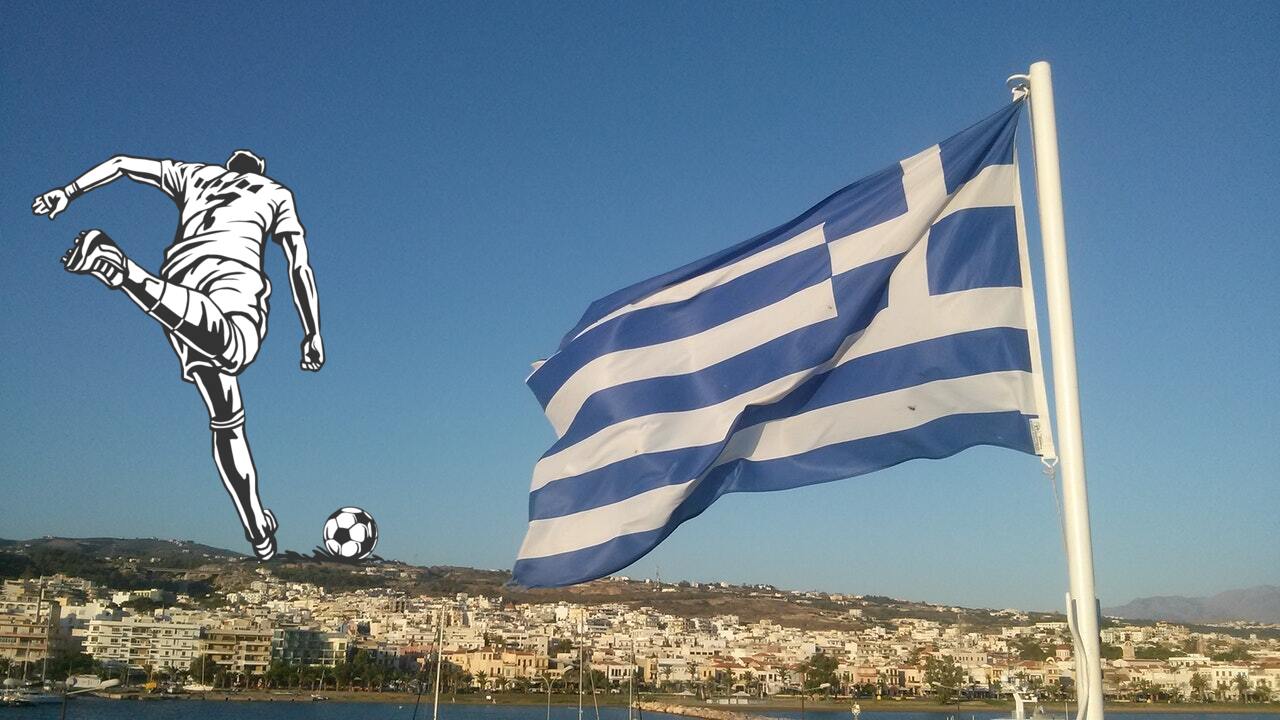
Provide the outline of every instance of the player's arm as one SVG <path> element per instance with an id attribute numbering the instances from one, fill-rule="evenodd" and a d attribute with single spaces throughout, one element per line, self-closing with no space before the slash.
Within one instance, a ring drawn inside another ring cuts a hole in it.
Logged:
<path id="1" fill-rule="evenodd" d="M 64 210 L 71 200 L 89 191 L 107 184 L 123 176 L 138 182 L 160 187 L 162 178 L 162 162 L 158 160 L 118 155 L 94 167 L 63 188 L 52 189 L 35 198 L 32 205 L 33 214 L 48 215 L 51 220 Z"/>
<path id="2" fill-rule="evenodd" d="M 320 330 L 319 305 L 314 274 L 310 264 L 308 250 L 304 234 L 299 232 L 283 234 L 276 237 L 283 249 L 289 265 L 289 277 L 293 299 L 301 322 L 304 338 L 301 345 L 301 369 L 316 372 L 324 365 L 324 353 Z"/>

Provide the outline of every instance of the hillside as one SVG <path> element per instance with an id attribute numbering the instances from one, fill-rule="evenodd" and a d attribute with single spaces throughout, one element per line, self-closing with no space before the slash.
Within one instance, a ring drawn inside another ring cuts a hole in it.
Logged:
<path id="1" fill-rule="evenodd" d="M 1206 623 L 1236 621 L 1271 624 L 1280 624 L 1280 586 L 1265 585 L 1251 588 L 1231 590 L 1207 597 L 1161 596 L 1140 598 L 1118 607 L 1105 609 L 1104 613 L 1109 616 L 1139 620 L 1163 620 L 1181 623 Z"/>
<path id="2" fill-rule="evenodd" d="M 784 625 L 809 629 L 866 627 L 892 618 L 915 617 L 978 629 L 998 627 L 1005 619 L 987 610 L 948 607 L 876 596 L 835 595 L 819 592 L 790 592 L 769 587 L 686 583 L 657 585 L 639 581 L 605 580 L 560 589 L 521 589 L 506 586 L 508 572 L 451 566 L 418 567 L 394 561 L 376 560 L 357 566 L 286 553 L 268 565 L 273 574 L 285 580 L 313 583 L 334 592 L 380 588 L 412 594 L 446 595 L 461 593 L 502 597 L 511 602 L 572 602 L 584 604 L 622 603 L 648 606 L 676 616 L 690 618 L 735 615 L 748 622 L 766 619 Z M 243 589 L 256 579 L 258 565 L 239 553 L 182 540 L 103 538 L 46 538 L 21 541 L 0 540 L 0 577 L 11 578 L 58 573 L 80 576 L 115 589 L 163 588 L 216 602 L 218 593 Z M 1029 613 L 1032 620 L 1054 620 L 1062 617 L 1046 613 Z"/>

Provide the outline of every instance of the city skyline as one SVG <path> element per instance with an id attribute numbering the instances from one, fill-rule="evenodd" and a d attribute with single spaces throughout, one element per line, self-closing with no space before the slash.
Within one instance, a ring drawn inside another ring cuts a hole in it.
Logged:
<path id="1" fill-rule="evenodd" d="M 199 596 L 158 588 L 117 591 L 77 576 L 61 574 L 4 582 L 0 589 L 0 658 L 9 672 L 88 665 L 122 677 L 136 675 L 200 692 L 232 686 L 259 689 L 364 685 L 364 690 L 414 691 L 408 682 L 439 656 L 447 685 L 488 691 L 575 690 L 589 666 L 593 685 L 629 683 L 648 693 L 744 694 L 759 697 L 824 691 L 870 700 L 924 698 L 945 704 L 963 684 L 965 698 L 989 703 L 1014 689 L 1029 691 L 1037 702 L 1067 701 L 1076 677 L 1068 624 L 1061 616 L 1035 615 L 1014 609 L 986 610 L 898 603 L 882 598 L 761 588 L 662 587 L 616 579 L 595 583 L 595 598 L 553 599 L 495 597 L 482 591 L 436 593 L 415 591 L 402 566 L 369 567 L 331 588 L 292 573 L 279 577 L 267 566 L 243 565 L 230 573 L 180 547 L 195 573 L 215 571 Z M 1102 630 L 1106 696 L 1121 701 L 1267 703 L 1280 683 L 1280 642 L 1276 626 L 1147 624 L 1117 622 Z M 114 557 L 115 563 L 141 570 L 161 559 Z M 772 608 L 763 617 L 753 600 Z"/>
<path id="2" fill-rule="evenodd" d="M 78 230 L 99 226 L 153 265 L 177 222 L 171 205 L 152 191 L 119 183 L 86 196 L 53 222 L 30 215 L 31 198 L 118 152 L 219 163 L 235 147 L 253 147 L 295 192 L 316 268 L 329 363 L 314 377 L 297 371 L 298 329 L 278 252 L 267 261 L 277 294 L 260 362 L 243 378 L 265 502 L 280 518 L 282 548 L 309 552 L 333 509 L 357 504 L 379 520 L 378 554 L 414 563 L 509 568 L 525 528 L 530 470 L 553 436 L 521 380 L 596 297 L 719 249 L 792 217 L 815 199 L 969 125 L 1009 101 L 1003 80 L 1041 57 L 1054 63 L 1098 586 L 1104 607 L 1153 594 L 1201 595 L 1280 581 L 1276 427 L 1280 427 L 1280 331 L 1272 205 L 1258 189 L 1276 185 L 1278 94 L 1234 78 L 1279 61 L 1280 10 L 1274 4 L 1083 6 L 743 6 L 568 4 L 523 15 L 498 5 L 367 8 L 230 5 L 216 16 L 194 18 L 157 2 L 117 10 L 74 4 L 0 10 L 13 41 L 0 48 L 7 112 L 0 120 L 0 275 L 6 288 L 0 360 L 0 494 L 9 506 L 3 536 L 181 536 L 233 550 L 242 544 L 208 455 L 202 411 L 155 328 L 55 264 Z M 928 599 L 974 606 L 1060 609 L 1066 576 L 1052 486 L 1032 457 L 978 447 L 943 461 L 914 461 L 867 477 L 781 493 L 728 496 L 623 575 L 702 578 Z M 1033 249 L 1037 245 L 1026 121 L 1018 133 Z"/>

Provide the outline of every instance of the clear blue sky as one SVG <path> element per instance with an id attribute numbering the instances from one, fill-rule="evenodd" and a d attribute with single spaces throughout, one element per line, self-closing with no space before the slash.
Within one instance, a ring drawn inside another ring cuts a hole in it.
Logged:
<path id="1" fill-rule="evenodd" d="M 1280 580 L 1280 294 L 1277 226 L 1280 4 L 1256 4 L 793 3 L 259 3 L 83 5 L 6 3 L 0 7 L 0 344 L 0 537 L 115 535 L 177 537 L 248 550 L 210 461 L 204 411 L 157 327 L 121 297 L 62 271 L 56 259 L 80 228 L 104 227 L 140 262 L 156 268 L 177 216 L 161 193 L 123 181 L 82 198 L 54 222 L 29 215 L 31 199 L 117 152 L 220 163 L 232 148 L 251 146 L 267 158 L 270 173 L 295 190 L 318 277 L 328 364 L 318 376 L 297 370 L 299 332 L 279 252 L 268 260 L 275 287 L 270 337 L 242 383 L 265 499 L 280 517 L 284 547 L 309 551 L 329 511 L 351 503 L 370 509 L 383 527 L 379 554 L 412 562 L 509 568 L 525 528 L 529 471 L 554 436 L 523 382 L 530 361 L 548 354 L 593 299 L 786 221 L 836 188 L 945 138 L 1007 102 L 1003 79 L 1043 57 L 1054 62 L 1098 576 L 1104 605 L 1148 594 L 1198 594 Z M 945 461 L 919 461 L 854 480 L 781 493 L 727 496 L 630 570 L 631 575 L 755 582 L 992 606 L 1059 607 L 1066 582 L 1058 520 L 1049 486 L 1032 457 L 982 447 Z"/>

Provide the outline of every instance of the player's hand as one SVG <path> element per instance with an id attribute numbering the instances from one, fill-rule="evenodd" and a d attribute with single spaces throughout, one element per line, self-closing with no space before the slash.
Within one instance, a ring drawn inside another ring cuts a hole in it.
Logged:
<path id="1" fill-rule="evenodd" d="M 32 206 L 33 215 L 48 215 L 51 221 L 68 206 L 70 199 L 65 190 L 60 187 L 46 192 L 34 199 Z"/>
<path id="2" fill-rule="evenodd" d="M 301 370 L 314 372 L 320 370 L 324 363 L 324 353 L 322 340 L 319 334 L 313 334 L 305 337 L 301 345 L 301 359 L 300 366 Z"/>

